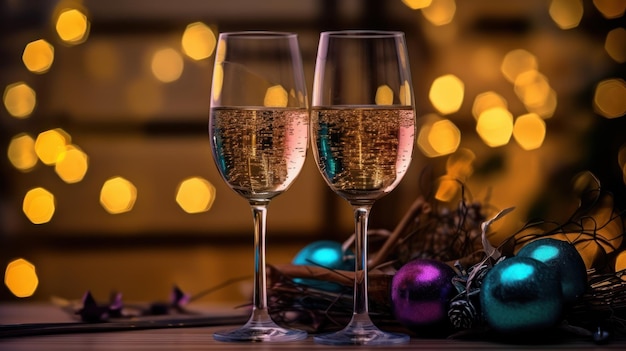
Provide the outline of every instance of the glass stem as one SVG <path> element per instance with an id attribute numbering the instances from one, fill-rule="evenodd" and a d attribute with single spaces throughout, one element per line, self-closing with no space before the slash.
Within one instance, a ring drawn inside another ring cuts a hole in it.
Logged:
<path id="1" fill-rule="evenodd" d="M 251 319 L 269 319 L 267 290 L 266 283 L 267 278 L 266 271 L 266 228 L 267 206 L 267 202 L 251 202 L 251 206 L 254 223 L 254 284 L 253 307 L 253 313 Z"/>
<path id="2" fill-rule="evenodd" d="M 353 319 L 364 320 L 369 320 L 368 312 L 369 308 L 368 303 L 368 254 L 367 232 L 369 215 L 372 204 L 364 205 L 353 205 L 355 220 L 355 269 L 354 292 L 354 312 Z"/>

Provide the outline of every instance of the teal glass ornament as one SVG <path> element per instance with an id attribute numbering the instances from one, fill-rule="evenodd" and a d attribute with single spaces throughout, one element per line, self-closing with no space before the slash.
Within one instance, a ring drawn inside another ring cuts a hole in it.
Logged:
<path id="1" fill-rule="evenodd" d="M 354 271 L 354 260 L 353 253 L 349 250 L 344 251 L 341 243 L 329 240 L 316 241 L 303 248 L 293 257 L 292 264 L 297 265 L 309 265 L 327 268 L 330 270 L 341 270 Z M 340 291 L 341 285 L 331 282 L 320 281 L 322 280 L 297 278 L 293 281 L 307 286 L 327 291 Z"/>
<path id="2" fill-rule="evenodd" d="M 559 272 L 563 296 L 567 303 L 573 302 L 586 291 L 587 285 L 587 276 L 585 263 L 580 255 L 574 246 L 568 242 L 551 238 L 542 238 L 531 242 L 522 248 L 516 256 L 529 257 L 540 261 Z"/>
<path id="3" fill-rule="evenodd" d="M 480 293 L 481 308 L 486 321 L 490 327 L 497 331 L 507 333 L 519 333 L 531 331 L 536 331 L 555 326 L 560 321 L 564 304 L 558 272 L 539 261 L 532 258 L 519 256 L 507 259 L 495 265 L 485 276 Z"/>

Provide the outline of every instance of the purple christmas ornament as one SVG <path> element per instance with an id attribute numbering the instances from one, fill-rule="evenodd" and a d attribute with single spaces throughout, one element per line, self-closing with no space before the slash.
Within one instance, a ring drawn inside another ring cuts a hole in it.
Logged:
<path id="1" fill-rule="evenodd" d="M 418 333 L 425 330 L 431 331 L 438 329 L 443 332 L 442 328 L 449 327 L 448 309 L 451 298 L 457 293 L 451 280 L 456 274 L 452 268 L 443 262 L 427 259 L 414 259 L 400 268 L 393 278 L 391 292 L 392 307 L 397 321 L 406 327 Z"/>

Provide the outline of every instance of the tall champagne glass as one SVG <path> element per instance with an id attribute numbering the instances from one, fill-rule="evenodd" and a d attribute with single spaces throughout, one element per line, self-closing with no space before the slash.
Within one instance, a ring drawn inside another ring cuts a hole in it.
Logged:
<path id="1" fill-rule="evenodd" d="M 299 173 L 305 161 L 308 139 L 309 114 L 307 105 L 306 88 L 298 42 L 297 34 L 272 32 L 234 32 L 220 34 L 216 52 L 211 95 L 209 126 L 210 141 L 215 162 L 221 175 L 230 188 L 249 202 L 252 211 L 254 224 L 254 289 L 252 313 L 248 322 L 238 329 L 221 331 L 214 334 L 215 339 L 221 341 L 288 341 L 306 338 L 307 332 L 283 328 L 274 323 L 269 314 L 266 283 L 266 223 L 267 207 L 271 199 L 287 190 Z"/>
<path id="2" fill-rule="evenodd" d="M 369 212 L 374 202 L 393 190 L 403 177 L 411 162 L 415 133 L 415 117 L 411 79 L 404 34 L 400 32 L 376 31 L 337 31 L 321 33 L 316 62 L 311 111 L 311 136 L 315 160 L 322 176 L 333 191 L 348 201 L 354 210 L 356 245 L 355 252 L 354 311 L 350 322 L 343 330 L 314 337 L 315 342 L 326 344 L 394 344 L 408 342 L 408 335 L 384 332 L 373 324 L 368 313 L 368 284 L 367 233 Z"/>

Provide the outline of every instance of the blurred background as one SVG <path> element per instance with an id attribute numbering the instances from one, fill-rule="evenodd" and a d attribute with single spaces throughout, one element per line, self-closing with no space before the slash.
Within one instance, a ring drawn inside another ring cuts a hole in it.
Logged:
<path id="1" fill-rule="evenodd" d="M 216 37 L 219 32 L 245 30 L 291 31 L 299 35 L 306 77 L 311 87 L 319 33 L 324 30 L 355 29 L 399 30 L 406 33 L 420 128 L 412 166 L 397 190 L 374 205 L 369 226 L 391 230 L 419 195 L 455 206 L 460 197 L 459 178 L 473 200 L 488 203 L 490 208 L 517 207 L 501 229 L 505 234 L 531 217 L 561 218 L 571 213 L 572 176 L 590 170 L 615 197 L 615 207 L 626 208 L 626 41 L 625 16 L 626 0 L 536 0 L 505 2 L 498 0 L 297 0 L 183 0 L 37 1 L 3 0 L 0 4 L 0 87 L 3 91 L 0 118 L 0 266 L 4 276 L 0 301 L 47 300 L 54 296 L 77 300 L 89 289 L 98 300 L 106 300 L 112 291 L 122 292 L 126 301 L 166 300 L 174 284 L 191 295 L 234 278 L 252 276 L 252 220 L 248 204 L 224 185 L 213 164 L 207 132 L 209 100 Z M 288 263 L 305 244 L 322 239 L 345 241 L 353 232 L 350 206 L 327 188 L 310 157 L 293 187 L 271 203 L 268 221 L 268 263 Z M 203 301 L 235 304 L 247 301 L 252 290 L 248 279 L 203 297 Z"/>

